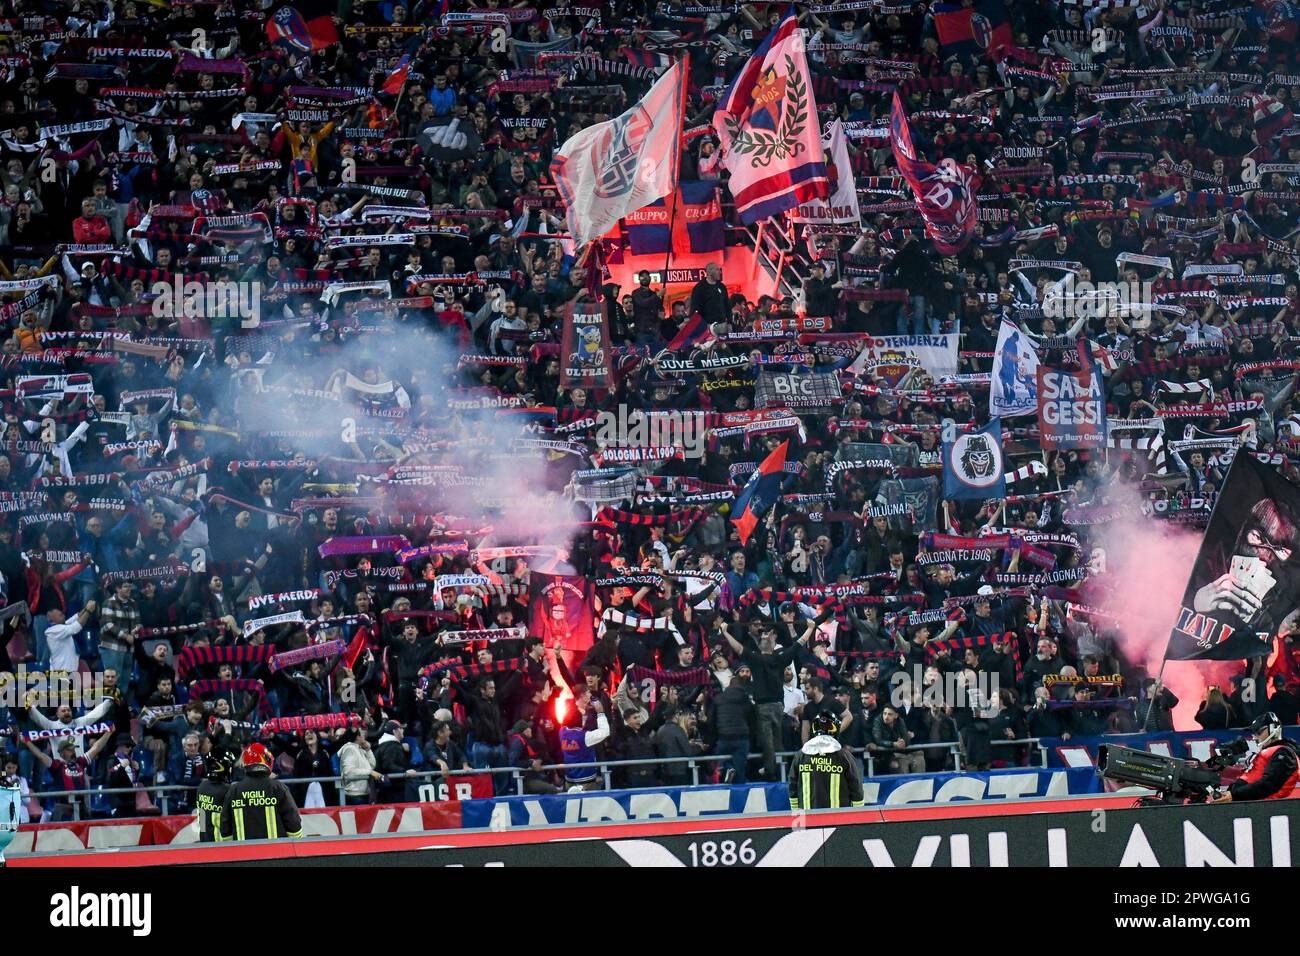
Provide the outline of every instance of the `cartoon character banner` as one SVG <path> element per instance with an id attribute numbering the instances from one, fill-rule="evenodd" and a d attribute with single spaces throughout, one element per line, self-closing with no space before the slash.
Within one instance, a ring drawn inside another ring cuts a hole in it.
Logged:
<path id="1" fill-rule="evenodd" d="M 1239 660 L 1271 654 L 1276 633 L 1287 633 L 1300 619 L 1300 488 L 1250 455 L 1237 455 L 1233 462 L 1213 511 L 1187 585 L 1166 652 L 1166 660 Z"/>
<path id="2" fill-rule="evenodd" d="M 990 387 L 990 417 L 999 418 L 1036 413 L 1038 406 L 1037 372 L 1039 361 L 1032 343 L 1024 333 L 1010 322 L 1004 320 L 1001 324 L 995 350 Z"/>
<path id="3" fill-rule="evenodd" d="M 943 443 L 943 467 L 944 497 L 950 499 L 971 499 L 982 500 L 1005 497 L 1006 493 L 1000 422 L 996 418 L 982 429 L 958 435 L 954 441 Z"/>
<path id="4" fill-rule="evenodd" d="M 577 301 L 568 307 L 563 329 L 561 375 L 561 387 L 605 388 L 611 385 L 610 344 L 603 302 L 596 301 Z"/>

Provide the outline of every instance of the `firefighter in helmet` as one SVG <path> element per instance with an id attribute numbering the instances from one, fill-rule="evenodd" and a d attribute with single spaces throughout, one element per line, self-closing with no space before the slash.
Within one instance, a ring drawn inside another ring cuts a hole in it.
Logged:
<path id="1" fill-rule="evenodd" d="M 222 808 L 219 823 L 221 841 L 267 839 L 302 836 L 301 815 L 286 784 L 271 776 L 272 756 L 263 744 L 255 742 L 248 745 L 241 756 L 245 776 L 228 788 Z"/>
<path id="2" fill-rule="evenodd" d="M 227 745 L 220 745 L 212 748 L 203 758 L 205 774 L 197 789 L 196 816 L 201 842 L 214 842 L 220 839 L 220 817 L 226 794 L 230 786 L 232 776 L 238 764 L 239 756 L 235 750 Z"/>
<path id="3" fill-rule="evenodd" d="M 815 735 L 805 744 L 791 766 L 789 787 L 792 810 L 837 808 L 862 806 L 864 802 L 862 776 L 856 758 L 835 736 L 840 730 L 839 716 L 829 711 L 821 711 L 813 718 L 812 727 Z"/>

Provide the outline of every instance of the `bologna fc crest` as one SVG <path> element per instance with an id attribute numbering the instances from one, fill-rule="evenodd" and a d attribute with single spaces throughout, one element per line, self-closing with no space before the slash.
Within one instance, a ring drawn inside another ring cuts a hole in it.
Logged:
<path id="1" fill-rule="evenodd" d="M 899 350 L 887 349 L 882 351 L 877 363 L 871 366 L 872 373 L 880 377 L 890 387 L 897 387 L 902 380 L 909 372 L 921 367 L 921 363 L 915 358 Z"/>
<path id="2" fill-rule="evenodd" d="M 772 131 L 776 130 L 780 121 L 788 82 L 786 77 L 778 77 L 775 70 L 770 67 L 759 76 L 751 94 L 752 102 L 752 109 L 750 121 L 752 127 Z"/>
<path id="3" fill-rule="evenodd" d="M 304 53 L 312 53 L 313 46 L 311 37 L 303 17 L 293 7 L 283 7 L 272 17 L 271 33 L 273 33 L 273 41 L 293 48 Z"/>
<path id="4" fill-rule="evenodd" d="M 601 171 L 594 189 L 595 194 L 602 199 L 615 199 L 626 195 L 634 189 L 638 168 L 637 159 L 642 143 L 653 127 L 651 116 L 642 105 L 629 115 L 624 114 L 612 122 L 609 129 L 591 145 L 593 166 Z"/>
<path id="5" fill-rule="evenodd" d="M 980 13 L 972 13 L 970 20 L 971 33 L 975 43 L 982 49 L 988 49 L 993 39 L 993 26 L 987 17 Z"/>

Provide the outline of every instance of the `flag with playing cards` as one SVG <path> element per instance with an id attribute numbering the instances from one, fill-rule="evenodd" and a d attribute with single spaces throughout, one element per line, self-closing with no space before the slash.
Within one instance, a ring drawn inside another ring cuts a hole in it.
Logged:
<path id="1" fill-rule="evenodd" d="M 1300 626 L 1300 488 L 1248 453 L 1236 455 L 1215 506 L 1187 586 L 1166 653 L 1170 660 L 1212 659 L 1237 660 L 1270 654 L 1277 634 Z"/>

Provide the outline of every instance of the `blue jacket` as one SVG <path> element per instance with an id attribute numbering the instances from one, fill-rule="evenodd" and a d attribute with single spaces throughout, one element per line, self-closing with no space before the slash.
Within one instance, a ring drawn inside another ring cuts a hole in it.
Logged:
<path id="1" fill-rule="evenodd" d="M 748 570 L 742 575 L 732 570 L 728 570 L 725 574 L 725 580 L 731 592 L 733 599 L 738 599 L 749 590 L 758 586 L 758 578 L 756 573 Z"/>
<path id="2" fill-rule="evenodd" d="M 78 547 L 91 555 L 93 564 L 89 565 L 75 576 L 74 581 L 92 583 L 97 580 L 95 566 L 98 566 L 100 572 L 109 572 L 121 570 L 117 544 L 114 537 L 121 533 L 122 529 L 131 527 L 130 522 L 133 517 L 129 511 L 111 530 L 105 530 L 98 539 L 89 534 L 81 522 Z"/>
<path id="3" fill-rule="evenodd" d="M 450 115 L 456 104 L 456 92 L 449 87 L 442 90 L 430 89 L 427 94 L 427 99 L 433 104 L 435 116 L 441 117 Z"/>

